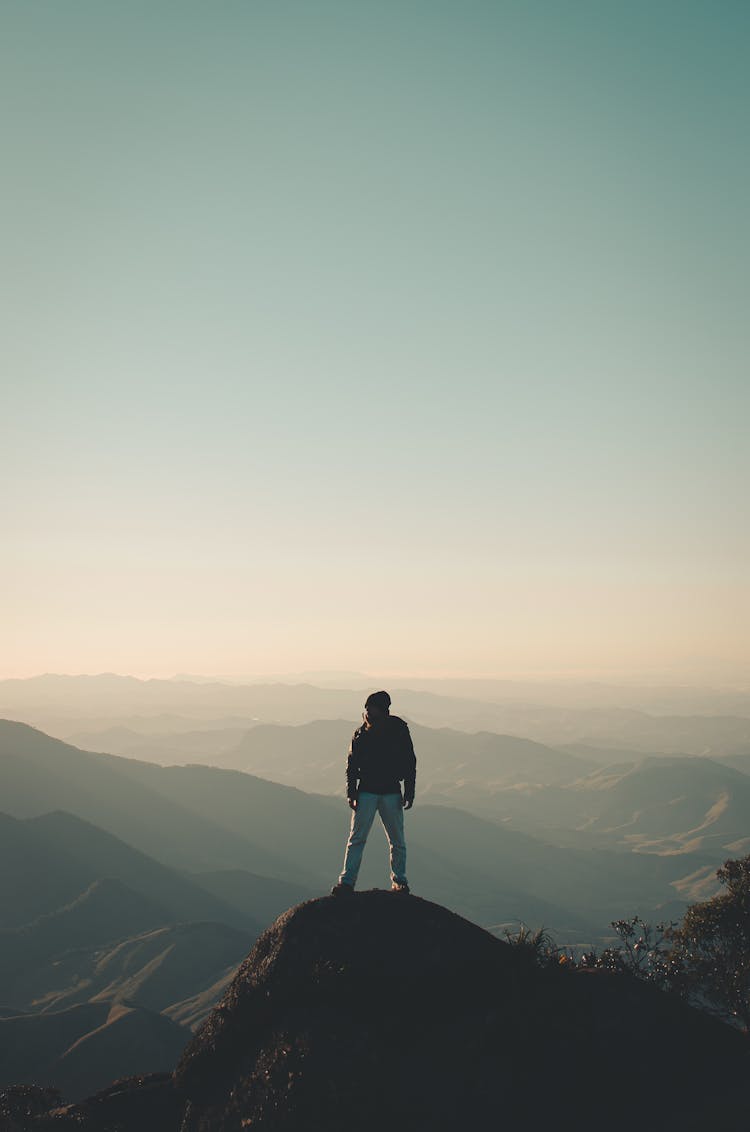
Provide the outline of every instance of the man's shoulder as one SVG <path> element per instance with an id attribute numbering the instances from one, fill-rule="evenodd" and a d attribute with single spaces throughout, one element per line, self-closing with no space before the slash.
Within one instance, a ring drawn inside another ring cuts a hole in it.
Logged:
<path id="1" fill-rule="evenodd" d="M 394 715 L 390 715 L 389 718 L 392 724 L 395 725 L 395 729 L 408 730 L 408 723 L 402 718 L 398 716 Z"/>

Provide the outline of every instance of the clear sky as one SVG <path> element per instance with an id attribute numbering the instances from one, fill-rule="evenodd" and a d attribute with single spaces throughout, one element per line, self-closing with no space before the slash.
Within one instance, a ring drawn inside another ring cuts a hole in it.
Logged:
<path id="1" fill-rule="evenodd" d="M 728 0 L 4 0 L 0 17 L 0 111 L 3 133 L 2 535 L 0 622 L 4 626 L 1 677 L 43 672 L 236 673 L 334 668 L 400 673 L 732 674 L 748 670 L 750 525 L 748 433 L 750 4 Z"/>

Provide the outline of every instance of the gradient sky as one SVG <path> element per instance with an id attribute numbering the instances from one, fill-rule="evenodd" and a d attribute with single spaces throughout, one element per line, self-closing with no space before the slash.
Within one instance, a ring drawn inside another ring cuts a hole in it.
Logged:
<path id="1" fill-rule="evenodd" d="M 748 513 L 748 347 L 750 7 L 744 0 L 360 0 L 4 0 L 0 21 L 0 114 L 4 131 L 2 462 L 2 677 L 44 672 L 231 673 L 346 667 L 386 673 L 568 673 L 737 677 L 748 672 L 750 521 Z"/>

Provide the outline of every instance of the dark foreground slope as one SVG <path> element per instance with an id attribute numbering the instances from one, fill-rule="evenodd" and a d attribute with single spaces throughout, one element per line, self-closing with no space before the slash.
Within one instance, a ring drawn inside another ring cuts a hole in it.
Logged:
<path id="1" fill-rule="evenodd" d="M 217 1007 L 186 1048 L 173 1078 L 136 1079 L 55 1117 L 15 1124 L 26 1129 L 75 1127 L 93 1132 L 242 1132 L 376 1131 L 430 1132 L 502 1126 L 513 1119 L 532 1129 L 550 1126 L 584 1132 L 623 1130 L 646 1122 L 655 1127 L 732 1132 L 746 1128 L 747 1040 L 740 1034 L 641 983 L 605 973 L 537 969 L 524 954 L 446 909 L 417 898 L 372 891 L 306 902 L 285 913 L 260 938 Z"/>
<path id="2" fill-rule="evenodd" d="M 744 1105 L 727 1096 L 723 1114 L 721 1090 L 727 1082 L 747 1080 L 747 1048 L 742 1036 L 642 984 L 607 974 L 540 971 L 523 954 L 449 911 L 423 900 L 376 891 L 309 902 L 287 912 L 261 937 L 220 1004 L 186 1049 L 175 1076 L 180 1092 L 192 1102 L 182 1132 L 234 1132 L 242 1127 L 287 1132 L 308 1129 L 459 1129 L 522 1119 L 527 1127 L 614 1128 L 647 1111 L 652 1119 L 662 1116 L 670 1127 L 692 1127 L 691 1120 L 729 1129 Z"/>

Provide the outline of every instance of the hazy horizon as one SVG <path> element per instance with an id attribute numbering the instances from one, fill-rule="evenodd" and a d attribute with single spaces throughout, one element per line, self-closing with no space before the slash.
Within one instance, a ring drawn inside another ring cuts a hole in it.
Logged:
<path id="1" fill-rule="evenodd" d="M 95 679 L 111 677 L 147 681 L 164 681 L 243 684 L 304 683 L 323 687 L 349 689 L 368 688 L 385 683 L 393 689 L 400 681 L 406 688 L 411 681 L 418 684 L 479 685 L 507 685 L 515 687 L 542 687 L 574 690 L 587 687 L 655 690 L 734 692 L 750 692 L 750 673 L 745 669 L 738 669 L 734 680 L 729 681 L 688 678 L 670 681 L 653 674 L 650 680 L 647 675 L 613 673 L 599 670 L 586 674 L 557 673 L 553 672 L 473 673 L 424 671 L 398 672 L 369 672 L 320 670 L 242 673 L 210 672 L 120 672 L 109 669 L 101 671 L 81 672 L 44 671 L 13 675 L 0 674 L 0 682 L 11 680 L 33 680 L 47 677 Z"/>
<path id="2" fill-rule="evenodd" d="M 6 679 L 44 672 L 271 673 L 336 670 L 457 677 L 747 683 L 750 630 L 750 478 L 747 283 L 750 158 L 746 141 L 748 7 L 729 2 L 533 3 L 345 3 L 341 0 L 223 5 L 136 0 L 126 5 L 13 1 L 4 6 L 0 44 L 6 165 L 4 402 L 2 440 L 4 556 L 0 574 Z"/>

